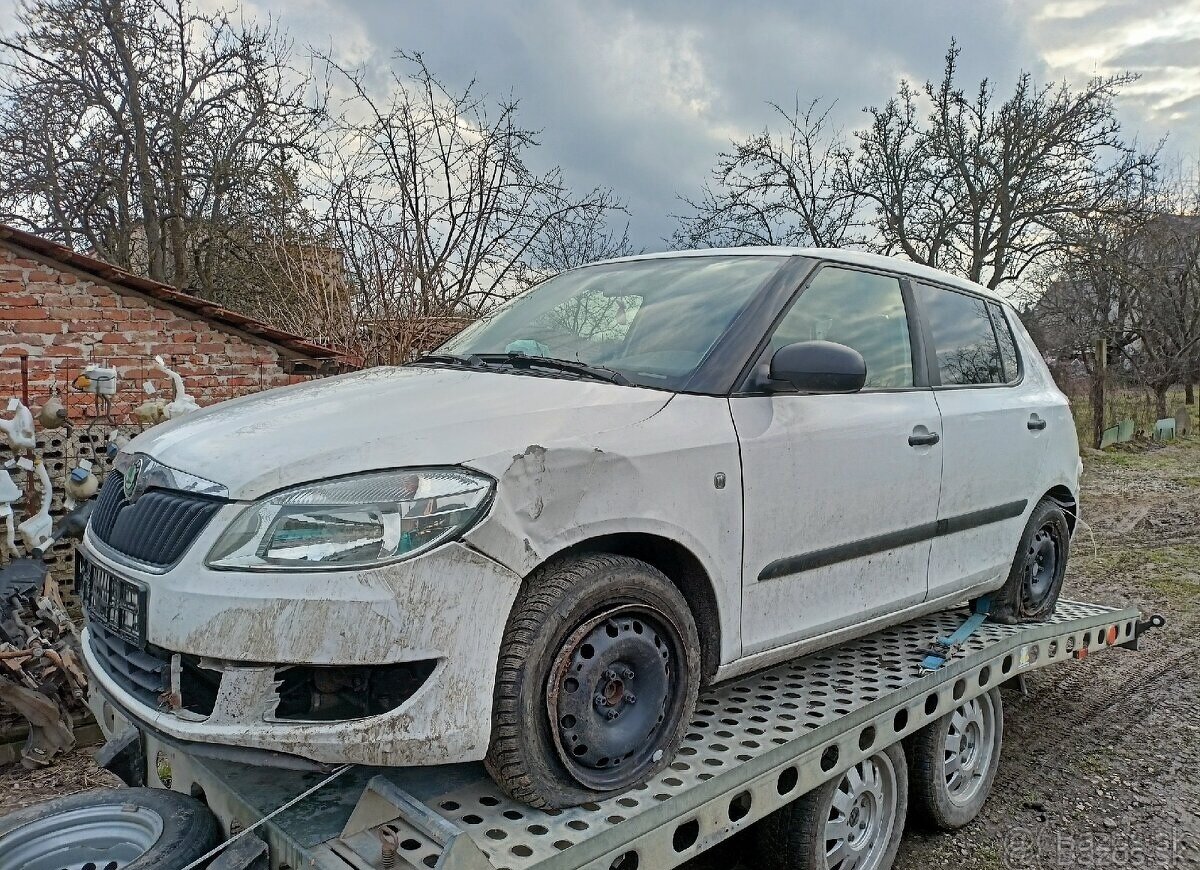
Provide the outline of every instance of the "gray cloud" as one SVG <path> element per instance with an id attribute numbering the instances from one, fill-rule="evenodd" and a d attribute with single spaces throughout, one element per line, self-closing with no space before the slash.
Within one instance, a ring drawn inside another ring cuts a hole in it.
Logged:
<path id="1" fill-rule="evenodd" d="M 1113 63 L 1134 72 L 1156 71 L 1173 67 L 1195 69 L 1200 58 L 1200 36 L 1190 38 L 1168 38 L 1152 40 L 1116 51 L 1112 59 Z"/>
<path id="2" fill-rule="evenodd" d="M 451 83 L 460 85 L 475 77 L 493 95 L 511 90 L 520 96 L 524 120 L 543 131 L 543 158 L 561 164 L 575 186 L 607 184 L 629 202 L 632 234 L 638 244 L 655 249 L 672 229 L 676 193 L 695 193 L 719 152 L 734 138 L 761 127 L 771 119 L 767 101 L 790 102 L 794 95 L 837 101 L 836 119 L 845 127 L 858 124 L 862 106 L 886 101 L 901 75 L 922 79 L 937 74 L 952 33 L 964 45 L 964 71 L 972 78 L 989 75 L 1011 80 L 1023 63 L 1020 21 L 1004 14 L 981 18 L 973 5 L 947 0 L 918 4 L 785 3 L 669 2 L 645 4 L 615 0 L 568 2 L 541 0 L 520 5 L 467 3 L 456 0 L 421 6 L 367 0 L 339 8 L 349 12 L 376 47 L 376 60 L 398 47 L 423 51 L 430 65 Z M 327 43 L 317 18 L 306 19 L 302 33 L 292 21 L 291 11 L 280 8 L 277 15 L 301 39 Z"/>

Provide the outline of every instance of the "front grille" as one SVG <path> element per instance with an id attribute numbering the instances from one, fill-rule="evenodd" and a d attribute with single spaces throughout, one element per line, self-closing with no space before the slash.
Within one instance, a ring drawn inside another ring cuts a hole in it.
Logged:
<path id="1" fill-rule="evenodd" d="M 113 470 L 107 477 L 99 494 L 90 519 L 90 527 L 93 535 L 113 549 L 142 563 L 159 568 L 169 567 L 181 557 L 215 514 L 226 502 L 222 500 L 191 493 L 157 489 L 148 490 L 133 502 L 125 500 L 122 474 Z"/>
<path id="2" fill-rule="evenodd" d="M 109 631 L 93 619 L 88 621 L 92 651 L 107 675 L 111 678 L 125 691 L 147 706 L 156 709 L 160 706 L 159 699 L 170 687 L 170 656 L 151 647 L 141 649 Z"/>
<path id="3" fill-rule="evenodd" d="M 164 694 L 170 690 L 171 652 L 149 645 L 139 647 L 125 640 L 94 620 L 89 620 L 88 625 L 91 636 L 91 647 L 101 667 L 121 688 L 143 704 L 154 709 L 166 709 L 168 705 Z M 184 653 L 180 657 L 179 704 L 181 709 L 206 717 L 213 713 L 221 677 L 218 672 L 199 666 L 199 658 Z"/>

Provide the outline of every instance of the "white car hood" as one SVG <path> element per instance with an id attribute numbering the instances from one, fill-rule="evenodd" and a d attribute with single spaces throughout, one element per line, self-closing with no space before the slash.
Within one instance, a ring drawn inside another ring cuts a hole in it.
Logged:
<path id="1" fill-rule="evenodd" d="M 633 424 L 653 415 L 669 401 L 671 393 L 595 382 L 502 373 L 413 367 L 383 367 L 272 390 L 219 404 L 153 428 L 131 441 L 124 451 L 147 454 L 163 464 L 225 485 L 230 498 L 248 501 L 284 487 L 316 479 L 371 470 L 409 466 L 470 463 L 474 459 L 508 451 L 516 454 L 535 444 L 543 446 Z"/>

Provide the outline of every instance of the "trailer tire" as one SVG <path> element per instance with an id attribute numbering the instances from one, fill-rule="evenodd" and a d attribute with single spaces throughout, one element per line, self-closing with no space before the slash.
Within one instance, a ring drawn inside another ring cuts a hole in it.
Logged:
<path id="1" fill-rule="evenodd" d="M 185 867 L 209 851 L 222 837 L 218 822 L 206 805 L 187 795 L 163 789 L 127 788 L 93 790 L 37 804 L 0 817 L 0 868 L 89 866 L 101 870 L 109 866 L 130 870 L 148 870 Z"/>
<path id="2" fill-rule="evenodd" d="M 665 575 L 645 562 L 613 553 L 579 555 L 543 566 L 526 579 L 509 616 L 501 646 L 494 698 L 492 735 L 485 763 L 495 782 L 511 797 L 537 808 L 563 808 L 636 787 L 671 762 L 694 710 L 699 687 L 700 649 L 695 621 L 682 594 Z"/>
<path id="3" fill-rule="evenodd" d="M 960 829 L 976 818 L 990 794 L 998 768 L 1003 740 L 1003 704 L 998 686 L 961 705 L 953 711 L 926 726 L 911 737 L 908 746 L 913 820 L 925 828 L 949 832 Z M 947 764 L 952 760 L 955 765 L 948 774 Z"/>
<path id="4" fill-rule="evenodd" d="M 1063 584 L 1070 546 L 1070 529 L 1064 509 L 1055 501 L 1045 497 L 1036 505 L 1022 534 L 1008 577 L 1003 585 L 992 597 L 989 617 L 998 623 L 1009 624 L 1046 620 L 1054 614 Z"/>
<path id="5" fill-rule="evenodd" d="M 853 866 L 857 870 L 886 870 L 892 866 L 903 835 L 909 797 L 908 773 L 904 751 L 900 743 L 895 743 L 856 765 L 845 773 L 809 792 L 755 825 L 755 867 L 764 870 L 834 870 L 842 866 Z M 828 853 L 828 843 L 839 840 L 832 833 L 843 828 L 830 828 L 835 812 L 843 820 L 836 824 L 845 825 L 852 819 L 854 829 L 866 819 L 867 828 L 857 841 L 843 840 L 844 848 L 861 850 L 857 863 L 847 863 Z M 856 774 L 861 780 L 866 765 L 873 765 L 879 786 L 869 801 L 847 803 L 856 792 L 847 782 Z"/>

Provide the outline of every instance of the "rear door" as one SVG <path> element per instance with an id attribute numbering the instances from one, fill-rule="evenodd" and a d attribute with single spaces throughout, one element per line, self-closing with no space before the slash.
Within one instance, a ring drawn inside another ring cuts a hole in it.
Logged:
<path id="1" fill-rule="evenodd" d="M 941 468 L 941 449 L 932 436 L 941 428 L 933 394 L 914 377 L 913 338 L 906 315 L 907 291 L 895 277 L 828 265 L 819 269 L 780 321 L 759 361 L 764 366 L 779 346 L 821 338 L 858 349 L 867 363 L 867 388 L 854 395 L 808 395 L 758 392 L 751 383 L 729 399 L 742 457 L 744 504 L 743 607 L 742 636 L 746 655 L 800 641 L 923 601 L 929 550 L 936 512 Z"/>
<path id="2" fill-rule="evenodd" d="M 929 598 L 939 598 L 998 578 L 1007 573 L 1026 518 L 1039 494 L 1035 492 L 1045 455 L 1044 420 L 1022 386 L 1022 371 L 1012 333 L 1000 304 L 968 293 L 918 283 L 915 291 L 930 348 L 930 373 L 942 421 L 942 481 L 938 512 L 938 536 L 933 540 L 929 569 Z"/>

